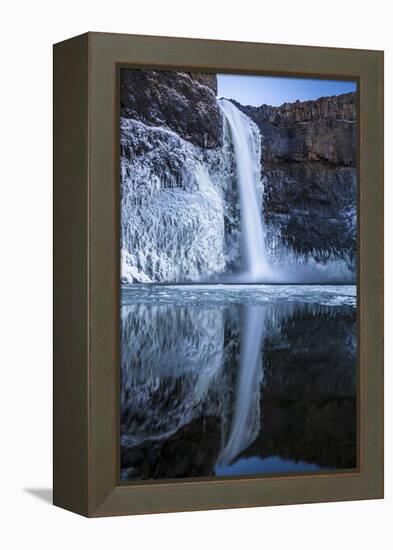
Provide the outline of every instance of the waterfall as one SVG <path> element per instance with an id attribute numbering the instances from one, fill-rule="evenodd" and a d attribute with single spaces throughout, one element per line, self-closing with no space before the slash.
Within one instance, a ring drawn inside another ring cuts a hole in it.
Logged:
<path id="1" fill-rule="evenodd" d="M 237 182 L 239 191 L 241 214 L 242 235 L 244 256 L 245 270 L 242 277 L 245 282 L 263 282 L 269 275 L 270 271 L 264 236 L 264 228 L 261 215 L 261 209 L 258 199 L 257 187 L 260 182 L 261 175 L 260 150 L 256 145 L 255 134 L 252 127 L 252 122 L 247 116 L 237 109 L 233 103 L 225 99 L 218 100 L 230 129 L 233 145 L 236 163 Z"/>
<path id="2" fill-rule="evenodd" d="M 355 268 L 350 256 L 345 257 L 345 250 L 329 250 L 312 249 L 305 254 L 291 248 L 288 233 L 291 214 L 269 213 L 269 223 L 265 225 L 261 197 L 263 177 L 261 173 L 261 136 L 257 125 L 230 101 L 221 98 L 219 103 L 224 119 L 223 144 L 211 150 L 199 147 L 184 139 L 174 132 L 163 127 L 150 126 L 137 120 L 121 118 L 121 279 L 123 283 L 172 282 L 198 281 L 203 282 L 226 281 L 244 283 L 260 282 L 269 283 L 344 282 L 353 283 Z M 354 207 L 339 216 L 348 218 L 348 233 L 355 236 L 356 211 Z M 346 189 L 350 183 L 344 178 L 341 186 Z M 277 193 L 285 198 L 284 190 Z"/>

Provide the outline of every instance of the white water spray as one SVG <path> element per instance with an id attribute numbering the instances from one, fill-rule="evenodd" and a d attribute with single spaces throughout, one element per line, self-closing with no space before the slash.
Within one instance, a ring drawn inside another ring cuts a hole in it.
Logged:
<path id="1" fill-rule="evenodd" d="M 264 236 L 264 229 L 261 214 L 261 208 L 258 201 L 257 187 L 261 176 L 260 151 L 256 143 L 250 119 L 235 107 L 233 103 L 225 99 L 221 99 L 220 104 L 230 129 L 234 150 L 240 201 L 243 245 L 245 265 L 244 282 L 264 282 L 269 276 L 270 272 Z"/>

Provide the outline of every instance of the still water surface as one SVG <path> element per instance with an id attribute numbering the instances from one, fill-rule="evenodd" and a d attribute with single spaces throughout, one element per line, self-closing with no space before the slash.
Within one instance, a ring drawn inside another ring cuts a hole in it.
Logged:
<path id="1" fill-rule="evenodd" d="M 356 286 L 282 285 L 135 285 L 123 287 L 121 297 L 121 480 L 186 478 L 204 476 L 228 476 L 309 472 L 356 467 Z"/>

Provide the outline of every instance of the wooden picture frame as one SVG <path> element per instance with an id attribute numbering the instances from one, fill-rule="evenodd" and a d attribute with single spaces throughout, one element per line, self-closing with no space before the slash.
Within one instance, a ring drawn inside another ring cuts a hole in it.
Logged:
<path id="1" fill-rule="evenodd" d="M 54 461 L 54 504 L 89 517 L 302 503 L 383 498 L 383 52 L 373 51 L 98 33 L 88 33 L 54 45 Z M 325 474 L 145 482 L 126 485 L 119 482 L 118 431 L 119 343 L 119 253 L 118 82 L 119 68 L 124 66 L 258 74 L 327 77 L 357 80 L 359 93 L 358 156 L 358 290 L 359 402 L 358 425 L 359 469 Z"/>

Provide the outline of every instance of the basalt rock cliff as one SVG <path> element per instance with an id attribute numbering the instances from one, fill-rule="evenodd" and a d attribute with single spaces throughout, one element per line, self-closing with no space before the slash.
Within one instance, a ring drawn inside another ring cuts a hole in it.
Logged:
<path id="1" fill-rule="evenodd" d="M 325 97 L 312 101 L 286 103 L 279 107 L 264 105 L 259 107 L 243 106 L 234 101 L 235 105 L 254 121 L 260 130 L 262 139 L 262 170 L 265 177 L 264 210 L 265 221 L 270 232 L 270 241 L 276 239 L 298 253 L 312 256 L 319 262 L 330 256 L 344 258 L 354 270 L 356 247 L 356 94 L 349 93 L 337 96 Z"/>

